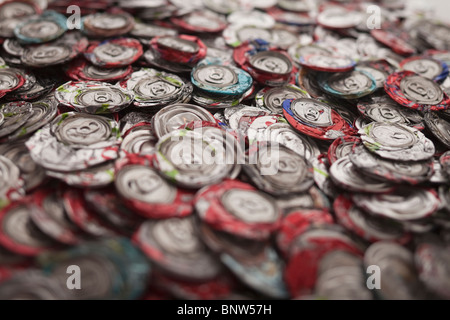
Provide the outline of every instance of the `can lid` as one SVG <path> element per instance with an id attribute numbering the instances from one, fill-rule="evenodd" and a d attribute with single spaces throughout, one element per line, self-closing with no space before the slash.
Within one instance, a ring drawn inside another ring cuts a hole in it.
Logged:
<path id="1" fill-rule="evenodd" d="M 432 141 L 428 139 L 425 135 L 418 130 L 398 123 L 389 123 L 373 122 L 360 129 L 359 133 L 365 147 L 372 152 L 385 159 L 397 161 L 418 161 L 430 159 L 435 154 L 435 147 Z"/>
<path id="2" fill-rule="evenodd" d="M 135 22 L 133 16 L 128 13 L 121 11 L 116 10 L 115 12 L 108 12 L 96 13 L 88 15 L 83 18 L 83 32 L 92 37 L 115 37 L 127 34 L 129 32 L 133 29 Z"/>
<path id="3" fill-rule="evenodd" d="M 339 98 L 348 99 L 358 99 L 373 93 L 377 88 L 375 79 L 368 72 L 357 69 L 347 73 L 338 73 L 330 75 L 322 75 L 319 79 L 319 85 L 325 92 Z"/>
<path id="4" fill-rule="evenodd" d="M 283 261 L 272 247 L 266 246 L 264 253 L 263 259 L 254 259 L 252 263 L 244 263 L 240 261 L 233 256 L 225 253 L 221 255 L 221 261 L 244 283 L 255 290 L 271 298 L 285 299 L 289 297 L 283 277 L 284 265 Z"/>
<path id="5" fill-rule="evenodd" d="M 51 42 L 35 46 L 28 46 L 21 57 L 21 63 L 27 67 L 38 68 L 43 68 L 63 64 L 73 59 L 87 48 L 89 41 L 78 32 L 67 32 L 61 37 Z"/>
<path id="6" fill-rule="evenodd" d="M 44 11 L 39 17 L 28 19 L 18 25 L 14 30 L 14 34 L 18 40 L 24 43 L 31 44 L 42 43 L 51 41 L 57 39 L 67 31 L 66 17 L 54 11 Z"/>
<path id="7" fill-rule="evenodd" d="M 187 32 L 202 33 L 214 33 L 223 31 L 227 25 L 227 21 L 223 16 L 210 11 L 203 10 L 198 12 L 197 10 L 181 16 L 175 16 L 171 17 L 170 21 L 176 26 Z"/>
<path id="8" fill-rule="evenodd" d="M 325 9 L 317 15 L 317 23 L 322 26 L 326 28 L 333 29 L 347 29 L 355 27 L 361 23 L 364 17 L 363 13 L 355 10 L 347 10 L 346 8 L 338 6 L 331 6 Z"/>
<path id="9" fill-rule="evenodd" d="M 87 206 L 81 190 L 73 189 L 68 189 L 63 192 L 63 202 L 65 210 L 70 221 L 80 228 L 84 232 L 93 237 L 111 237 L 118 234 L 108 226 L 89 208 Z"/>
<path id="10" fill-rule="evenodd" d="M 121 140 L 117 122 L 101 116 L 84 114 L 77 114 L 70 112 L 61 114 L 49 124 L 45 126 L 29 139 L 26 144 L 34 161 L 45 168 L 53 171 L 70 172 L 77 170 L 82 170 L 117 158 L 118 145 Z M 84 128 L 84 130 L 79 130 L 79 128 Z"/>
<path id="11" fill-rule="evenodd" d="M 14 68 L 1 68 L 0 71 L 0 75 L 3 80 L 0 85 L 0 98 L 4 96 L 9 92 L 14 91 L 22 87 L 25 83 L 25 79 L 22 72 L 18 69 Z"/>
<path id="12" fill-rule="evenodd" d="M 313 176 L 313 168 L 310 162 L 299 154 L 286 147 L 275 142 L 264 142 L 256 143 L 250 148 L 249 155 L 249 163 L 244 165 L 243 169 L 253 183 L 261 190 L 276 196 L 291 194 L 307 191 L 314 183 Z"/>
<path id="13" fill-rule="evenodd" d="M 134 93 L 115 85 L 111 85 L 107 83 L 79 82 L 70 94 L 66 93 L 64 99 L 67 99 L 68 104 L 78 112 L 95 114 L 112 113 L 120 111 L 129 106 L 135 98 Z"/>
<path id="14" fill-rule="evenodd" d="M 379 215 L 400 221 L 412 221 L 425 218 L 431 215 L 439 206 L 439 200 L 435 191 L 415 187 L 411 187 L 406 187 L 398 188 L 391 193 L 378 195 L 370 194 L 353 194 L 352 199 L 357 206 L 370 213 L 375 215 Z"/>
<path id="15" fill-rule="evenodd" d="M 425 113 L 424 119 L 427 127 L 436 138 L 447 147 L 450 147 L 450 134 L 447 128 L 450 128 L 450 123 L 448 118 L 442 114 L 435 112 L 429 112 Z"/>
<path id="16" fill-rule="evenodd" d="M 409 71 L 413 72 L 425 78 L 433 80 L 437 82 L 441 82 L 446 79 L 449 73 L 448 65 L 444 62 L 430 58 L 420 57 L 414 57 L 408 58 L 404 60 L 400 63 L 401 70 Z"/>
<path id="17" fill-rule="evenodd" d="M 419 278 L 424 282 L 427 287 L 441 297 L 446 298 L 450 297 L 447 285 L 448 281 L 449 281 L 447 272 L 448 266 L 447 262 L 449 261 L 448 249 L 447 245 L 443 245 L 431 243 L 422 243 L 416 249 L 414 255 L 414 260 L 418 267 Z"/>
<path id="18" fill-rule="evenodd" d="M 283 109 L 281 104 L 287 99 L 310 98 L 309 94 L 296 86 L 292 85 L 285 85 L 287 86 L 277 87 L 272 88 L 270 87 L 266 87 L 260 90 L 256 95 L 255 100 L 256 106 L 267 109 L 274 114 L 282 114 Z"/>
<path id="19" fill-rule="evenodd" d="M 311 138 L 305 135 L 302 135 L 298 133 L 288 124 L 282 122 L 278 122 L 270 125 L 264 131 L 264 141 L 273 141 L 278 143 L 297 153 L 302 156 L 307 160 L 311 162 L 320 154 L 320 152 L 316 142 Z"/>
<path id="20" fill-rule="evenodd" d="M 175 183 L 182 187 L 192 189 L 197 189 L 213 183 L 218 183 L 227 177 L 233 168 L 234 161 L 234 157 L 223 148 L 223 144 L 218 144 L 216 138 L 208 135 L 202 135 L 198 130 L 190 131 L 184 129 L 172 131 L 160 138 L 156 146 L 157 154 L 156 152 L 155 166 L 161 174 Z"/>
<path id="21" fill-rule="evenodd" d="M 24 201 L 12 203 L 8 206 L 2 209 L 0 215 L 0 219 L 2 227 L 2 232 L 0 235 L 0 244 L 11 251 L 21 255 L 31 256 L 35 256 L 47 250 L 49 250 L 55 247 L 55 243 L 49 237 L 45 235 L 32 223 L 30 215 L 30 202 Z"/>
<path id="22" fill-rule="evenodd" d="M 253 81 L 250 75 L 243 70 L 231 66 L 227 66 L 212 64 L 205 65 L 199 65 L 192 70 L 191 76 L 191 80 L 193 84 L 197 89 L 201 90 L 210 95 L 241 96 L 245 94 L 251 87 Z"/>
<path id="23" fill-rule="evenodd" d="M 375 122 L 383 122 L 404 124 L 421 130 L 424 128 L 423 117 L 418 111 L 400 106 L 387 95 L 381 95 L 377 96 L 370 96 L 358 101 L 357 109 L 365 117 Z"/>
<path id="24" fill-rule="evenodd" d="M 182 218 L 172 218 L 161 220 L 148 220 L 142 224 L 133 237 L 134 241 L 153 263 L 163 272 L 175 278 L 184 279 L 194 281 L 201 281 L 210 280 L 218 276 L 222 269 L 221 265 L 207 249 L 201 241 L 193 217 L 186 217 Z"/>
<path id="25" fill-rule="evenodd" d="M 103 41 L 104 42 L 91 42 L 91 43 L 84 53 L 85 58 L 95 65 L 104 68 L 114 68 L 127 66 L 138 60 L 143 53 L 143 48 L 139 41 L 132 38 L 116 38 Z"/>
<path id="26" fill-rule="evenodd" d="M 340 115 L 327 104 L 318 100 L 306 98 L 302 98 L 294 100 L 286 100 L 283 104 L 283 113 L 290 125 L 300 132 L 322 140 L 333 140 L 341 136 L 348 134 L 353 134 L 353 130 Z"/>
<path id="27" fill-rule="evenodd" d="M 41 270 L 33 269 L 28 269 L 30 270 L 23 271 L 16 274 L 6 281 L 2 282 L 2 290 L 0 294 L 1 299 L 7 300 L 24 299 L 47 300 L 61 300 L 68 299 L 68 295 L 65 293 L 66 291 L 62 284 L 55 280 L 45 275 Z"/>
<path id="28" fill-rule="evenodd" d="M 310 55 L 301 56 L 299 60 L 299 64 L 304 67 L 317 71 L 334 73 L 335 72 L 345 72 L 353 70 L 357 64 L 351 59 L 346 57 L 342 57 L 330 55 L 318 54 L 308 54 Z"/>
<path id="29" fill-rule="evenodd" d="M 395 101 L 403 106 L 423 111 L 432 110 L 434 111 L 439 110 L 445 110 L 449 108 L 450 104 L 450 99 L 447 94 L 443 92 L 440 86 L 431 80 L 420 76 L 410 71 L 404 71 L 402 72 L 394 73 L 389 76 L 385 84 L 385 91 Z M 416 88 L 420 88 L 426 91 L 427 95 L 422 95 L 418 93 Z"/>
<path id="30" fill-rule="evenodd" d="M 362 145 L 357 145 L 349 155 L 351 161 L 361 172 L 377 179 L 394 182 L 395 183 L 407 183 L 413 185 L 424 182 L 429 181 L 434 173 L 435 169 L 432 160 L 401 162 L 394 161 L 381 158 L 372 153 Z"/>
<path id="31" fill-rule="evenodd" d="M 423 285 L 419 281 L 415 264 L 414 263 L 414 255 L 406 248 L 393 242 L 385 241 L 381 241 L 371 245 L 367 250 L 364 257 L 364 266 L 375 265 L 379 266 L 381 272 L 385 272 L 389 269 L 387 280 L 389 281 L 385 286 L 381 288 L 379 295 L 384 299 L 424 299 L 425 297 Z M 395 286 L 391 285 L 395 281 Z"/>
<path id="32" fill-rule="evenodd" d="M 175 104 L 163 108 L 155 114 L 152 120 L 153 128 L 156 135 L 159 138 L 179 128 L 184 124 L 188 123 L 192 121 L 204 121 L 215 122 L 215 120 L 211 113 L 204 109 L 198 106 L 190 104 Z"/>
<path id="33" fill-rule="evenodd" d="M 3 104 L 0 107 L 0 112 L 3 116 L 3 120 L 0 129 L 0 137 L 4 137 L 12 133 L 20 128 L 25 124 L 26 124 L 28 119 L 33 115 L 32 108 L 32 104 L 28 102 L 22 101 L 16 101 Z"/>
<path id="34" fill-rule="evenodd" d="M 384 241 L 394 241 L 401 244 L 405 244 L 411 240 L 410 234 L 406 232 L 401 224 L 389 218 L 371 215 L 357 208 L 351 200 L 344 195 L 340 195 L 334 202 L 333 206 L 339 223 L 352 232 L 371 242 Z"/>
<path id="35" fill-rule="evenodd" d="M 160 176 L 156 170 L 148 166 L 137 164 L 128 164 L 119 169 L 116 175 L 115 186 L 118 193 L 122 198 L 127 206 L 142 216 L 150 218 L 161 218 L 182 217 L 192 214 L 192 203 L 193 197 L 192 193 L 179 189 L 169 183 Z"/>
<path id="36" fill-rule="evenodd" d="M 396 53 L 405 56 L 407 56 L 415 53 L 416 49 L 405 41 L 394 34 L 386 30 L 380 29 L 375 29 L 370 31 L 371 36 L 381 43 L 385 45 L 391 49 Z"/>
<path id="37" fill-rule="evenodd" d="M 72 79 L 76 81 L 82 80 L 89 81 L 113 81 L 120 80 L 124 78 L 129 75 L 132 71 L 132 66 L 130 65 L 122 67 L 114 68 L 109 68 L 109 69 L 97 66 L 90 63 L 84 59 L 80 58 L 75 60 L 70 63 L 65 70 L 66 74 Z"/>
<path id="38" fill-rule="evenodd" d="M 278 75 L 278 74 L 282 75 L 287 74 L 292 72 L 293 66 L 291 60 L 286 55 L 276 51 L 264 51 L 256 54 L 252 56 L 249 60 L 250 65 L 256 69 L 260 71 Z"/>
<path id="39" fill-rule="evenodd" d="M 392 191 L 394 187 L 391 183 L 383 181 L 378 179 L 374 179 L 360 173 L 353 164 L 350 160 L 349 156 L 345 156 L 336 161 L 331 165 L 330 170 L 330 175 L 333 182 L 340 187 L 346 190 L 354 192 L 377 193 L 384 193 Z"/>
<path id="40" fill-rule="evenodd" d="M 359 137 L 349 136 L 340 137 L 333 141 L 328 150 L 327 155 L 330 165 L 331 165 L 336 161 L 348 155 L 350 155 L 355 147 L 361 144 L 361 140 Z"/>
<path id="41" fill-rule="evenodd" d="M 134 105 L 138 107 L 160 107 L 182 101 L 188 98 L 192 92 L 192 85 L 186 82 L 175 74 L 163 72 L 148 68 L 143 68 L 132 73 L 127 79 L 120 83 L 121 86 L 134 92 Z"/>
<path id="42" fill-rule="evenodd" d="M 277 232 L 276 239 L 277 246 L 281 251 L 285 257 L 287 257 L 292 243 L 297 237 L 310 228 L 319 227 L 324 224 L 333 224 L 333 219 L 330 213 L 325 209 L 320 210 L 318 209 L 301 209 L 303 210 L 292 211 L 283 217 L 279 231 Z"/>
<path id="43" fill-rule="evenodd" d="M 33 194 L 33 199 L 34 203 L 30 205 L 30 216 L 31 220 L 41 232 L 57 242 L 68 245 L 74 245 L 80 242 L 78 231 L 75 226 L 68 219 L 63 204 L 62 199 L 60 198 L 58 193 L 51 189 L 42 189 Z"/>
<path id="44" fill-rule="evenodd" d="M 28 150 L 22 140 L 21 142 L 17 142 L 0 146 L 0 154 L 8 159 L 12 162 L 19 168 L 20 172 L 20 178 L 23 180 L 25 192 L 31 190 L 39 186 L 44 180 L 46 176 L 45 170 L 40 166 L 33 161 Z"/>
<path id="45" fill-rule="evenodd" d="M 279 226 L 281 216 L 281 212 L 273 198 L 265 194 L 258 191 L 250 185 L 234 180 L 226 180 L 219 184 L 206 187 L 198 192 L 194 202 L 196 211 L 201 219 L 210 226 L 215 229 L 230 233 L 240 237 L 257 240 L 263 240 L 268 238 Z"/>

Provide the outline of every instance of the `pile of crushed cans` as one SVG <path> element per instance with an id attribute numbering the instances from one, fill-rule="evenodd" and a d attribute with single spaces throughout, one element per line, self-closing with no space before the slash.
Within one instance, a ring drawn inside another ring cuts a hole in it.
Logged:
<path id="1" fill-rule="evenodd" d="M 54 0 L 17 0 L 0 2 L 0 299 L 450 299 L 450 24 L 409 8 L 407 1 L 213 0 Z M 66 283 L 74 265 L 82 272 L 81 289 L 71 290 Z M 378 282 L 369 270 L 379 271 Z"/>

